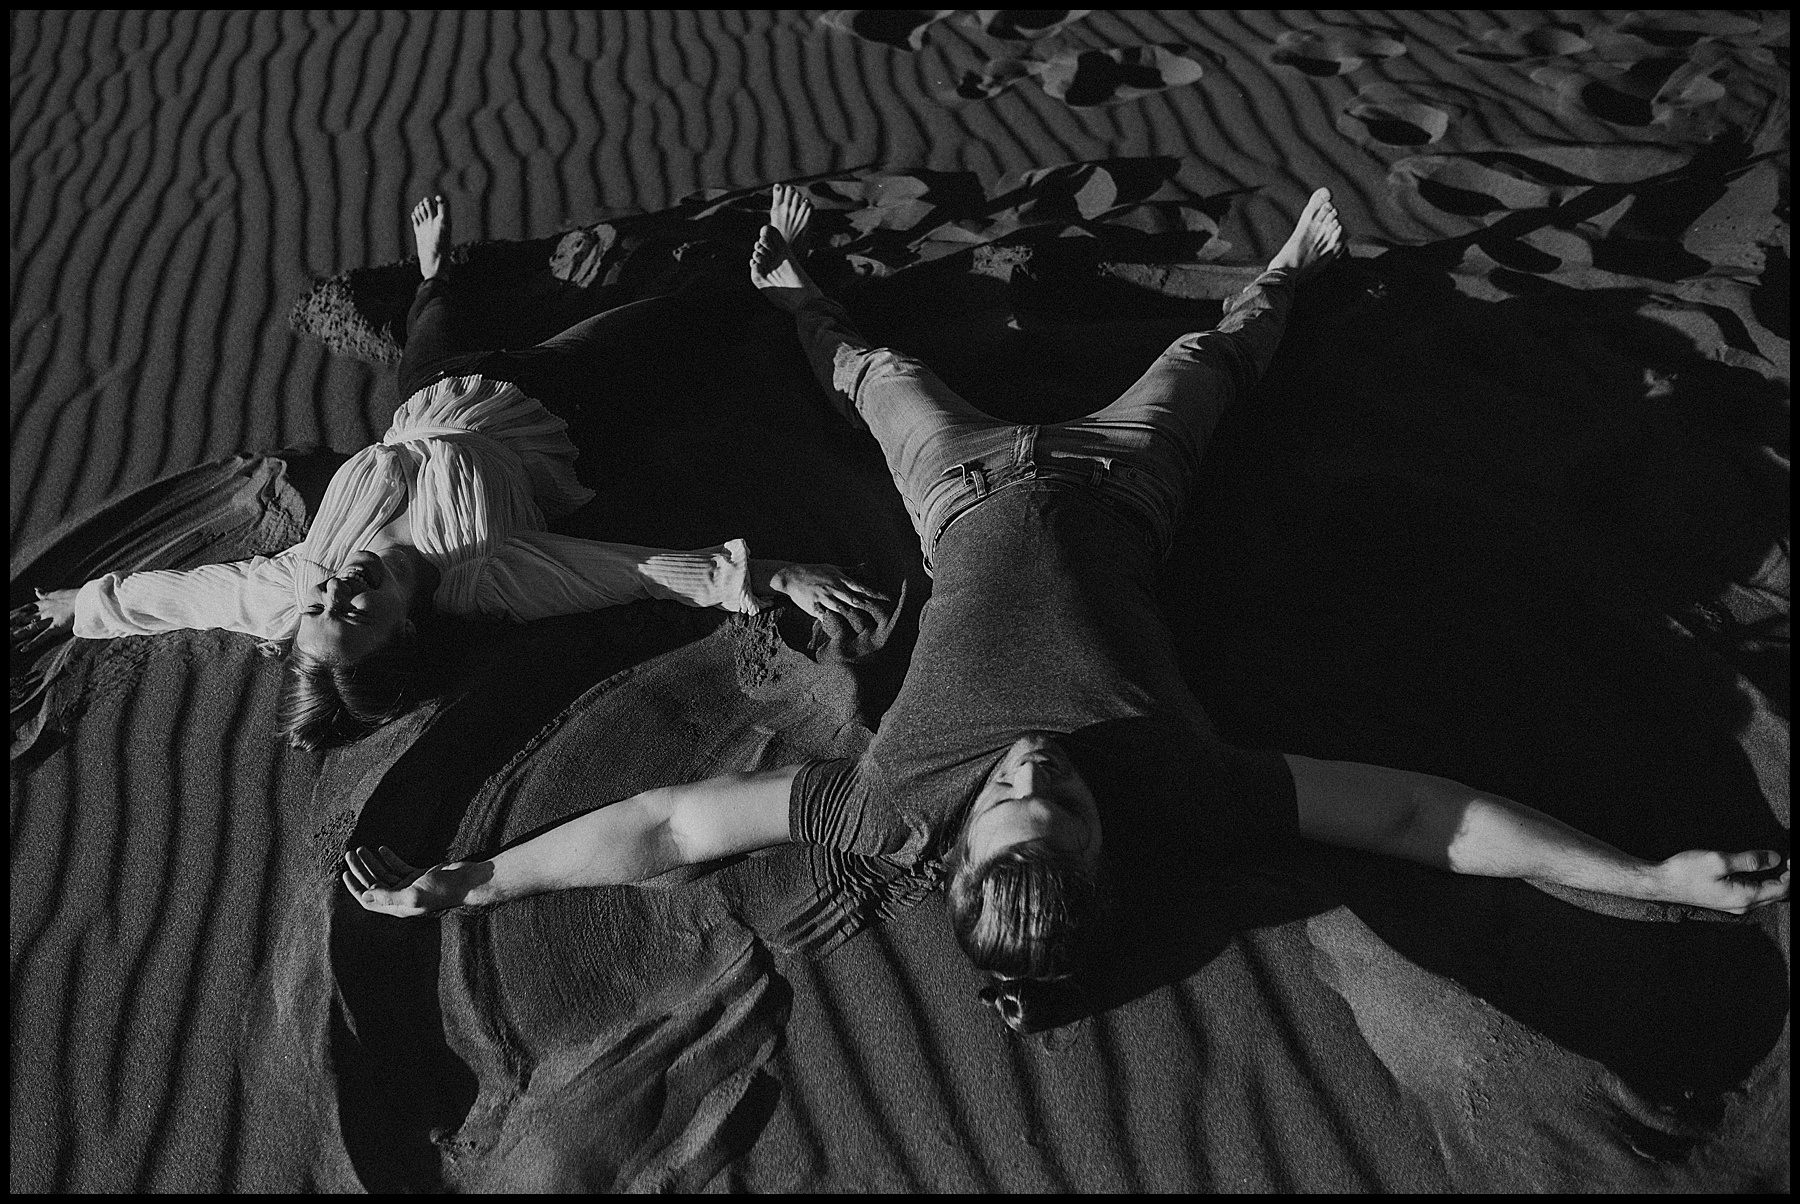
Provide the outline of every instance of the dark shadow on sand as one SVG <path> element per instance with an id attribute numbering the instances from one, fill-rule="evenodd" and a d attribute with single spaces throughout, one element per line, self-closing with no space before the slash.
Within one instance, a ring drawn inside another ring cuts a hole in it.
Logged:
<path id="1" fill-rule="evenodd" d="M 1787 713 L 1784 466 L 1785 410 L 1771 383 L 1700 348 L 1693 331 L 1705 326 L 1741 353 L 1755 348 L 1728 310 L 1677 305 L 1694 323 L 1652 320 L 1653 287 L 1575 290 L 1539 274 L 1559 267 L 1521 237 L 1615 203 L 1631 186 L 1603 186 L 1556 210 L 1513 213 L 1479 233 L 1336 267 L 1304 295 L 1271 376 L 1217 431 L 1189 522 L 1166 568 L 1161 590 L 1189 682 L 1229 743 L 1436 772 L 1528 802 L 1629 851 L 1654 858 L 1692 847 L 1787 847 L 1760 783 L 1758 760 L 1778 755 L 1756 724 Z M 1194 974 L 1242 930 L 1283 923 L 1344 904 L 1409 960 L 1459 983 L 1565 1048 L 1601 1062 L 1646 1097 L 1704 1116 L 1778 1042 L 1789 1000 L 1781 954 L 1759 929 L 1746 923 L 1652 923 L 1679 916 L 1652 908 L 1584 910 L 1519 883 L 1461 879 L 1370 857 L 1298 846 L 1226 878 L 1181 882 L 1176 874 L 1122 877 L 1104 952 L 1068 1015 L 1101 1012 Z M 1140 288 L 1107 264 L 1190 265 L 1211 236 L 1204 229 L 1071 240 L 1028 230 L 849 290 L 853 311 L 872 337 L 916 353 L 975 404 L 1006 420 L 1049 423 L 1093 411 L 1125 388 L 1174 335 L 1216 323 L 1234 268 L 1190 288 Z M 829 411 L 783 321 L 746 310 L 738 339 L 664 403 L 662 434 L 590 414 L 583 439 L 657 484 L 598 504 L 586 521 L 639 542 L 681 542 L 685 511 L 645 505 L 698 485 L 734 498 L 753 539 L 786 540 L 785 554 L 850 562 L 871 554 L 892 577 L 916 575 L 916 549 L 890 547 L 818 507 L 795 506 L 805 482 L 773 482 L 756 454 L 716 457 L 705 470 L 655 442 L 704 437 L 717 406 L 751 407 L 774 445 L 800 432 L 878 484 L 886 476 L 872 445 Z M 355 841 L 410 839 L 412 860 L 431 860 L 479 783 L 600 670 L 596 662 L 553 689 L 526 674 L 441 719 L 367 808 Z M 417 1032 L 362 1025 L 417 1058 L 434 1015 L 435 950 L 391 953 L 406 970 L 351 1010 L 413 1015 Z M 421 1094 L 403 1133 L 415 1151 L 470 1092 L 466 1073 L 444 1065 L 437 1095 Z M 1720 195 L 1701 180 L 1686 195 L 1658 194 L 1634 233 L 1673 252 L 1665 227 Z M 1464 296 L 1452 276 L 1474 243 L 1499 263 L 1486 282 L 1513 295 L 1498 303 Z M 621 382 L 634 407 L 672 396 L 649 382 Z M 1758 590 L 1779 558 L 1780 590 Z M 491 753 L 454 767 L 477 744 Z"/>
<path id="2" fill-rule="evenodd" d="M 1639 855 L 1661 857 L 1688 848 L 1787 848 L 1788 836 L 1765 798 L 1755 761 L 1786 752 L 1757 744 L 1756 722 L 1788 715 L 1785 567 L 1787 487 L 1784 403 L 1778 386 L 1699 347 L 1684 326 L 1644 316 L 1663 302 L 1649 287 L 1583 291 L 1500 267 L 1491 278 L 1518 295 L 1496 303 L 1463 296 L 1450 279 L 1465 239 L 1342 265 L 1310 289 L 1254 402 L 1227 417 L 1209 451 L 1193 516 L 1166 568 L 1162 590 L 1190 682 L 1230 743 L 1430 771 L 1519 798 Z M 1307 849 L 1284 871 L 1190 891 L 1131 877 L 1119 883 L 1105 951 L 1070 1014 L 1100 1012 L 1194 973 L 1240 929 L 1281 923 L 1343 902 L 1408 959 L 1458 982 L 1566 1048 L 1600 1061 L 1649 1098 L 1707 1110 L 1777 1043 L 1789 1005 L 1784 961 L 1771 940 L 1747 923 L 1644 923 L 1679 916 L 1639 907 L 1642 920 L 1592 913 L 1521 884 L 1460 879 L 1371 857 Z M 869 323 L 990 413 L 1022 422 L 1064 420 L 1106 404 L 1177 333 L 1216 322 L 1219 302 L 1165 297 L 1095 274 L 1093 263 L 1129 254 L 1103 244 L 1029 256 L 1004 279 L 968 278 L 956 308 L 868 298 Z M 1700 182 L 1675 199 L 1663 183 L 1645 222 L 1666 211 L 1689 221 L 1721 194 Z M 1750 342 L 1718 307 L 1684 307 L 1733 346 Z M 1550 216 L 1515 214 L 1487 237 L 1516 237 Z M 1779 590 L 1757 594 L 1775 556 Z"/>

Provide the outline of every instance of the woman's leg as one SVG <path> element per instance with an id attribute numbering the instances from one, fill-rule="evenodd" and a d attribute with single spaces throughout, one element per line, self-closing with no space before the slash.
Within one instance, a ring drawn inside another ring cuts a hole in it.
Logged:
<path id="1" fill-rule="evenodd" d="M 398 397 L 403 402 L 419 390 L 458 369 L 465 369 L 480 357 L 483 317 L 480 306 L 454 278 L 444 257 L 450 245 L 450 218 L 441 196 L 423 198 L 411 213 L 422 278 L 408 314 L 405 345 L 398 374 Z"/>
<path id="2" fill-rule="evenodd" d="M 728 281 L 703 269 L 673 293 L 645 298 L 591 316 L 533 347 L 504 353 L 485 366 L 487 373 L 509 379 L 553 410 L 597 402 L 649 380 L 673 382 L 711 349 L 728 340 L 742 327 L 746 306 L 754 301 L 734 271 Z"/>

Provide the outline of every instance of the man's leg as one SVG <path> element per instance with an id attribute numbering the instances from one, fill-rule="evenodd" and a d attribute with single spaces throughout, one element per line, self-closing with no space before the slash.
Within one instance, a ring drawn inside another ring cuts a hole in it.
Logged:
<path id="1" fill-rule="evenodd" d="M 1230 402 L 1246 393 L 1269 367 L 1281 338 L 1296 284 L 1336 254 L 1342 233 L 1326 189 L 1318 189 L 1309 200 L 1292 235 L 1265 272 L 1229 302 L 1216 329 L 1180 336 L 1118 400 L 1091 416 L 1044 429 L 1038 444 L 1053 458 L 1058 452 L 1116 457 L 1138 473 L 1140 491 L 1157 494 L 1158 525 L 1171 530 L 1195 480 L 1210 435 Z"/>
<path id="2" fill-rule="evenodd" d="M 777 185 L 770 218 L 752 258 L 751 279 L 770 301 L 795 315 L 799 337 L 816 375 L 839 412 L 852 424 L 869 430 L 878 442 L 917 531 L 928 545 L 938 524 L 937 517 L 967 489 L 955 467 L 1006 453 L 1013 445 L 1015 427 L 1000 422 L 966 402 L 920 361 L 895 350 L 873 346 L 854 327 L 844 309 L 824 296 L 790 252 L 790 242 L 804 231 L 811 207 L 795 190 Z"/>

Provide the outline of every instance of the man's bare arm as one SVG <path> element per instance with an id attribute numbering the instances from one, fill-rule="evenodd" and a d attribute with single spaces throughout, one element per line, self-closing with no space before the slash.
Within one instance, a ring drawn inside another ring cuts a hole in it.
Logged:
<path id="1" fill-rule="evenodd" d="M 388 849 L 357 848 L 345 854 L 344 885 L 365 909 L 403 917 L 429 915 L 463 905 L 490 905 L 549 891 L 641 882 L 679 866 L 696 864 L 789 841 L 789 792 L 799 765 L 772 770 L 728 775 L 693 783 L 657 788 L 573 818 L 486 860 L 444 863 L 423 871 L 404 862 Z"/>
<path id="2" fill-rule="evenodd" d="M 1331 762 L 1287 755 L 1297 786 L 1301 834 L 1322 842 L 1396 856 L 1464 874 L 1524 878 L 1639 899 L 1688 904 L 1737 913 L 1789 897 L 1791 869 L 1777 878 L 1753 877 L 1781 865 L 1783 857 L 1772 849 L 1732 853 L 1694 849 L 1657 862 L 1635 857 L 1528 806 L 1436 776 L 1348 762 Z"/>

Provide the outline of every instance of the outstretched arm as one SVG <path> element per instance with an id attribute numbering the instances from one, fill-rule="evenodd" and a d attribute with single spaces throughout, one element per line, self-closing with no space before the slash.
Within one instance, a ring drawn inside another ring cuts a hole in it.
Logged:
<path id="1" fill-rule="evenodd" d="M 714 548 L 679 551 L 604 542 L 542 532 L 518 532 L 488 563 L 481 599 L 482 609 L 521 621 L 594 610 L 646 598 L 678 601 L 690 606 L 752 612 L 760 608 L 759 594 L 784 593 L 817 618 L 823 608 L 843 612 L 851 608 L 874 612 L 885 598 L 834 566 L 751 559 L 745 541 L 736 538 Z"/>
<path id="2" fill-rule="evenodd" d="M 66 634 L 89 639 L 158 634 L 176 630 L 222 628 L 247 633 L 267 640 L 290 635 L 294 616 L 295 558 L 286 555 L 207 565 L 185 570 L 157 570 L 106 574 L 78 588 L 38 592 L 37 600 L 10 612 L 14 651 L 30 653 Z"/>
<path id="3" fill-rule="evenodd" d="M 1769 849 L 1732 853 L 1696 849 L 1656 862 L 1632 856 L 1528 806 L 1439 777 L 1349 762 L 1332 762 L 1286 755 L 1297 786 L 1301 834 L 1319 841 L 1403 858 L 1464 874 L 1531 879 L 1631 898 L 1694 905 L 1738 914 L 1789 897 L 1791 869 L 1772 879 L 1761 875 L 1781 865 L 1783 856 Z"/>
<path id="4" fill-rule="evenodd" d="M 548 891 L 642 882 L 674 868 L 781 844 L 789 840 L 789 791 L 800 765 L 654 789 L 575 817 L 486 860 L 444 863 L 421 872 L 386 849 L 357 848 L 345 855 L 344 885 L 365 909 L 403 917 L 429 915 L 459 906 L 496 904 Z"/>

